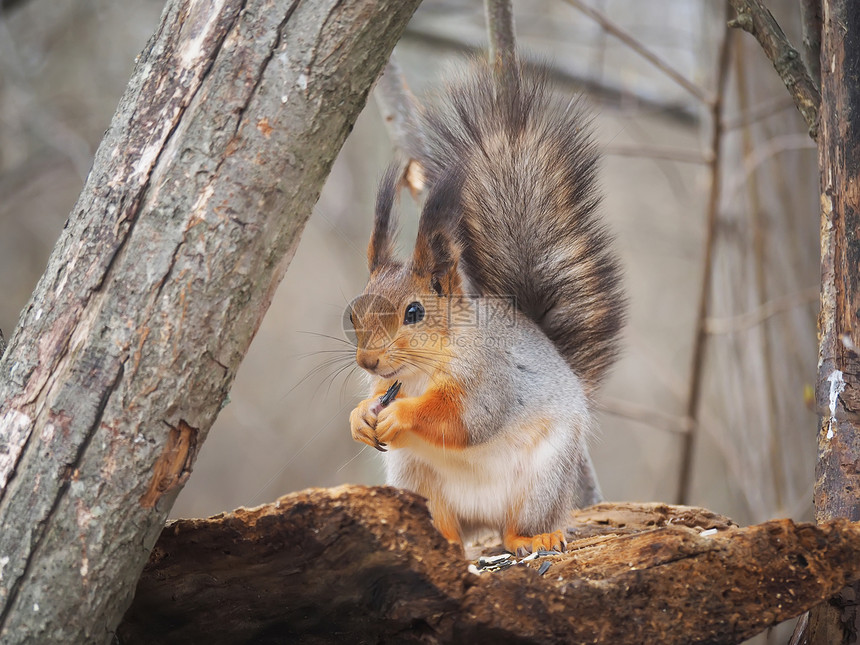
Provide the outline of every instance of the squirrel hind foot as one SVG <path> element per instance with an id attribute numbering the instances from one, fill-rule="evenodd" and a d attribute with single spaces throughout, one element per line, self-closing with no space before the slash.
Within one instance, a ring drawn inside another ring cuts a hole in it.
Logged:
<path id="1" fill-rule="evenodd" d="M 465 545 L 462 538 L 461 529 L 459 523 L 453 514 L 446 508 L 438 504 L 433 505 L 431 501 L 431 512 L 433 519 L 433 523 L 437 531 L 448 541 L 459 545 L 461 550 L 465 551 Z"/>
<path id="2" fill-rule="evenodd" d="M 564 552 L 567 544 L 562 529 L 557 531 L 529 536 L 524 536 L 520 535 L 515 532 L 506 532 L 503 539 L 503 544 L 505 549 L 519 557 L 525 556 L 533 552 L 540 551 L 553 551 Z"/>

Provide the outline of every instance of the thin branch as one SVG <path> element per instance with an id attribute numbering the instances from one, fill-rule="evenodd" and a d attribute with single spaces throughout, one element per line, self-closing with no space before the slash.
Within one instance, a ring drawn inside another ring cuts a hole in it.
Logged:
<path id="1" fill-rule="evenodd" d="M 413 197 L 417 198 L 424 189 L 424 175 L 419 163 L 414 156 L 424 148 L 424 140 L 416 118 L 416 101 L 406 83 L 401 69 L 393 53 L 392 54 L 376 87 L 375 98 L 386 128 L 393 143 L 402 154 L 403 161 L 402 176 Z"/>
<path id="2" fill-rule="evenodd" d="M 485 0 L 485 9 L 489 40 L 489 57 L 498 72 L 505 69 L 510 69 L 516 62 L 516 56 L 515 33 L 512 6 L 511 0 Z"/>
<path id="3" fill-rule="evenodd" d="M 597 404 L 597 409 L 604 413 L 638 422 L 656 429 L 676 434 L 684 434 L 690 431 L 692 424 L 690 419 L 666 413 L 620 399 L 606 397 Z"/>
<path id="4" fill-rule="evenodd" d="M 738 315 L 706 319 L 705 324 L 706 332 L 711 335 L 730 334 L 746 330 L 756 326 L 776 315 L 795 308 L 813 303 L 818 299 L 818 287 L 811 287 L 797 292 L 769 300 L 752 310 Z"/>
<path id="5" fill-rule="evenodd" d="M 650 158 L 650 162 L 659 173 L 665 178 L 668 187 L 677 202 L 689 201 L 691 197 L 689 180 L 684 178 L 682 171 L 678 164 L 689 161 L 697 165 L 708 164 L 707 152 L 699 144 L 694 150 L 677 148 L 678 152 L 686 153 L 685 159 L 675 159 L 673 163 L 662 163 L 660 152 L 663 147 L 670 153 L 674 148 L 654 143 L 654 133 L 649 125 L 645 125 L 646 121 L 638 118 L 628 118 L 620 113 L 619 116 L 625 123 L 624 129 L 632 140 L 630 144 L 617 144 L 612 143 L 608 144 L 611 149 L 616 144 L 622 148 L 640 146 L 647 151 L 653 147 L 657 153 L 656 157 Z M 644 116 L 643 112 L 637 111 L 638 116 Z"/>
<path id="6" fill-rule="evenodd" d="M 647 48 L 637 39 L 603 13 L 589 6 L 580 0 L 566 0 L 566 2 L 588 16 L 600 25 L 604 30 L 617 38 L 647 61 L 665 74 L 701 102 L 708 105 L 713 104 L 716 99 L 705 90 L 684 76 L 665 61 Z"/>
<path id="7" fill-rule="evenodd" d="M 808 125 L 810 137 L 817 140 L 819 113 L 821 98 L 818 88 L 810 76 L 797 51 L 793 48 L 782 30 L 767 8 L 758 0 L 728 0 L 738 15 L 728 23 L 730 27 L 740 28 L 752 34 L 757 40 L 789 91 L 798 109 Z"/>
<path id="8" fill-rule="evenodd" d="M 28 0 L 0 0 L 0 11 L 7 12 L 20 6 L 24 5 Z"/>
<path id="9" fill-rule="evenodd" d="M 392 54 L 376 86 L 375 97 L 386 128 L 392 141 L 399 150 L 408 154 L 417 149 L 423 149 L 423 141 L 414 139 L 419 134 L 416 127 L 415 110 L 415 100 L 406 83 L 401 68 L 394 55 Z"/>
<path id="10" fill-rule="evenodd" d="M 821 0 L 800 0 L 801 19 L 804 49 L 804 61 L 809 72 L 816 85 L 820 88 L 821 78 L 820 60 L 822 27 L 823 25 Z"/>
<path id="11" fill-rule="evenodd" d="M 18 50 L 16 42 L 11 33 L 7 17 L 4 12 L 0 12 L 0 66 L 10 88 L 17 91 L 8 92 L 8 98 L 14 114 L 21 122 L 27 132 L 40 140 L 40 142 L 56 150 L 68 159 L 82 179 L 86 178 L 92 164 L 93 152 L 89 143 L 85 137 L 53 114 L 36 100 L 31 81 Z"/>
<path id="12" fill-rule="evenodd" d="M 785 96 L 780 94 L 742 111 L 735 115 L 724 118 L 723 126 L 724 130 L 733 130 L 752 124 L 776 114 L 789 107 L 794 107 L 794 100 L 789 96 Z"/>
<path id="13" fill-rule="evenodd" d="M 711 182 L 706 217 L 706 230 L 702 272 L 694 339 L 690 383 L 687 397 L 686 416 L 694 422 L 689 432 L 682 438 L 681 467 L 676 498 L 680 504 L 686 504 L 690 498 L 692 479 L 692 465 L 696 440 L 700 426 L 698 422 L 704 366 L 705 349 L 707 338 L 705 323 L 709 307 L 713 268 L 713 255 L 715 245 L 721 183 L 720 162 L 721 158 L 723 97 L 729 70 L 731 32 L 725 30 L 719 49 L 714 97 L 711 107 L 711 134 L 710 149 L 712 153 L 712 161 L 710 165 Z"/>
<path id="14" fill-rule="evenodd" d="M 614 144 L 606 146 L 603 150 L 604 154 L 608 155 L 632 157 L 641 157 L 656 160 L 664 160 L 695 164 L 709 164 L 712 160 L 709 153 L 704 154 L 699 151 L 663 146 L 633 145 Z"/>
<path id="15" fill-rule="evenodd" d="M 801 615 L 796 624 L 793 632 L 787 645 L 801 645 L 806 631 L 808 627 L 809 619 L 809 612 L 806 612 Z"/>
<path id="16" fill-rule="evenodd" d="M 550 79 L 556 83 L 574 85 L 590 95 L 595 100 L 599 100 L 628 109 L 631 103 L 636 103 L 637 107 L 644 106 L 663 116 L 668 116 L 680 122 L 692 125 L 697 124 L 699 120 L 698 110 L 691 110 L 689 106 L 678 102 L 665 102 L 665 96 L 657 93 L 649 94 L 641 88 L 634 90 L 624 87 L 612 85 L 589 76 L 580 76 L 569 72 L 555 65 L 549 65 Z M 412 24 L 404 34 L 404 39 L 445 50 L 453 50 L 465 53 L 476 54 L 482 51 L 480 47 L 464 41 L 429 29 L 417 28 Z M 528 70 L 534 65 L 529 60 L 521 60 L 521 65 Z"/>
<path id="17" fill-rule="evenodd" d="M 731 176 L 731 181 L 727 182 L 727 193 L 729 197 L 729 204 L 733 203 L 740 193 L 741 187 L 758 168 L 770 159 L 785 152 L 795 150 L 814 150 L 816 146 L 807 136 L 800 134 L 787 134 L 773 137 L 760 144 L 753 149 L 750 157 L 744 159 L 743 168 Z"/>
<path id="18" fill-rule="evenodd" d="M 754 273 L 755 279 L 753 284 L 757 303 L 762 308 L 768 301 L 767 258 L 767 246 L 765 240 L 765 224 L 763 210 L 759 192 L 759 173 L 753 172 L 745 184 L 745 188 L 749 202 L 748 212 L 752 226 L 752 244 Z M 773 482 L 773 490 L 777 509 L 783 510 L 783 491 L 785 487 L 785 477 L 780 448 L 773 413 L 764 416 L 759 431 L 767 435 Z M 761 385 L 765 393 L 764 399 L 768 409 L 775 412 L 779 407 L 774 380 L 773 353 L 769 331 L 766 327 L 759 330 L 759 347 L 765 368 L 762 375 Z M 740 39 L 735 39 L 735 60 L 736 84 L 741 111 L 746 111 L 749 104 L 749 94 L 745 61 L 745 42 Z M 751 126 L 746 126 L 740 131 L 745 159 L 749 157 L 754 146 Z"/>

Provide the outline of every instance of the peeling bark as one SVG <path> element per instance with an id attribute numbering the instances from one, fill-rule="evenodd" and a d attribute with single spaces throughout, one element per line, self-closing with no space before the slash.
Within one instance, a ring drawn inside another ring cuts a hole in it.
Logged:
<path id="1" fill-rule="evenodd" d="M 860 576 L 860 525 L 840 519 L 819 526 L 778 520 L 740 530 L 725 518 L 700 509 L 662 505 L 603 504 L 575 513 L 567 551 L 478 576 L 470 572 L 458 549 L 433 529 L 423 498 L 405 491 L 388 488 L 341 487 L 309 490 L 282 497 L 277 503 L 200 520 L 178 520 L 167 525 L 140 580 L 135 600 L 118 631 L 120 644 L 338 642 L 447 643 L 656 643 L 671 645 L 739 643 L 771 625 L 797 615 Z"/>
<path id="2" fill-rule="evenodd" d="M 131 81 L 99 149 L 88 179 L 0 365 L 0 643 L 106 642 L 131 599 L 135 583 L 175 497 L 190 472 L 197 451 L 225 399 L 240 362 L 291 259 L 308 216 L 332 162 L 418 0 L 295 1 L 283 0 L 169 1 L 157 31 L 138 58 Z"/>
<path id="3" fill-rule="evenodd" d="M 148 487 L 139 500 L 140 505 L 145 508 L 153 508 L 161 497 L 168 492 L 185 484 L 189 476 L 198 451 L 199 429 L 190 427 L 185 421 L 180 419 L 177 427 L 169 426 L 169 435 L 163 451 L 153 467 L 153 473 Z"/>

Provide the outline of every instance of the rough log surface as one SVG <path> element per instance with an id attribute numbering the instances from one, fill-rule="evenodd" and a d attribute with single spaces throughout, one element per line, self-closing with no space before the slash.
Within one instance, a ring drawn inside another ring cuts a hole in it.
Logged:
<path id="1" fill-rule="evenodd" d="M 388 488 L 341 487 L 334 489 L 313 489 L 282 497 L 277 503 L 203 519 L 172 521 L 162 534 L 139 583 L 135 599 L 118 631 L 120 643 L 324 643 L 341 641 L 407 643 L 651 643 L 738 643 L 777 622 L 796 616 L 860 576 L 860 526 L 841 519 L 819 526 L 782 520 L 739 529 L 726 518 L 700 509 L 662 505 L 602 504 L 576 513 L 568 533 L 568 550 L 495 572 L 471 573 L 457 547 L 447 542 L 433 529 L 423 499 L 407 492 Z"/>
<path id="2" fill-rule="evenodd" d="M 314 0 L 173 0 L 167 3 L 160 27 L 139 56 L 131 81 L 98 151 L 92 171 L 0 365 L 0 635 L 1 643 L 105 643 L 129 604 L 134 586 L 174 499 L 191 470 L 195 456 L 227 394 L 239 364 L 284 273 L 331 164 L 418 0 Z"/>
<path id="3" fill-rule="evenodd" d="M 819 144 L 821 223 L 821 308 L 819 316 L 819 356 L 816 394 L 821 417 L 818 436 L 815 494 L 816 518 L 821 522 L 840 516 L 860 522 L 860 190 L 860 173 L 860 4 L 855 0 L 822 0 L 821 91 L 822 95 Z M 804 643 L 823 645 L 857 643 L 860 638 L 860 584 L 854 584 L 812 612 Z"/>

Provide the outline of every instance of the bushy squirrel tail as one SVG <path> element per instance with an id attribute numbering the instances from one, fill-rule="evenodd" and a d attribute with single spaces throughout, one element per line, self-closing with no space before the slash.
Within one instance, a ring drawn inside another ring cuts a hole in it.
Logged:
<path id="1" fill-rule="evenodd" d="M 462 179 L 461 206 L 463 210 L 457 233 L 463 248 L 462 268 L 482 296 L 513 296 L 519 309 L 541 327 L 583 382 L 587 393 L 591 395 L 617 356 L 626 303 L 620 287 L 620 268 L 610 246 L 611 238 L 598 216 L 600 198 L 596 176 L 599 157 L 590 133 L 590 121 L 578 100 L 556 95 L 548 89 L 546 70 L 509 69 L 502 91 L 496 91 L 492 66 L 477 59 L 450 81 L 439 97 L 431 97 L 419 115 L 421 150 L 412 151 L 422 163 L 430 186 L 455 170 Z"/>

